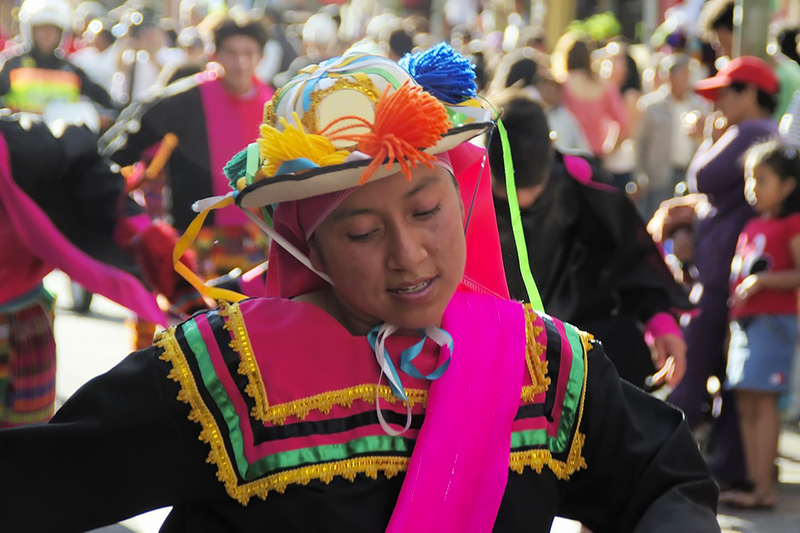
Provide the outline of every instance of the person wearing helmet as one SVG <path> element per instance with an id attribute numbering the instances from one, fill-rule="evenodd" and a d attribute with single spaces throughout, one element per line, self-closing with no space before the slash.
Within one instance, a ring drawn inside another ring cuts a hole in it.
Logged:
<path id="1" fill-rule="evenodd" d="M 64 37 L 71 30 L 72 10 L 65 0 L 25 0 L 20 9 L 19 15 L 20 25 L 25 44 L 21 51 L 6 58 L 0 70 L 0 97 L 4 106 L 19 111 L 43 113 L 50 103 L 76 103 L 83 95 L 114 115 L 118 106 L 103 88 L 92 80 L 79 68 L 64 57 L 64 52 L 61 48 Z"/>

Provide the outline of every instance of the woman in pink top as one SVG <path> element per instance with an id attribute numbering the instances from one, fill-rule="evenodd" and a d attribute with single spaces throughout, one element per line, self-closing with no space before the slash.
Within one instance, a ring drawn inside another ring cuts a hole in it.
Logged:
<path id="1" fill-rule="evenodd" d="M 566 54 L 567 75 L 563 88 L 564 103 L 572 114 L 576 116 L 589 142 L 590 147 L 595 157 L 602 158 L 610 152 L 627 137 L 629 130 L 628 118 L 625 112 L 619 91 L 614 85 L 598 80 L 592 71 L 588 44 L 579 38 L 569 48 Z"/>

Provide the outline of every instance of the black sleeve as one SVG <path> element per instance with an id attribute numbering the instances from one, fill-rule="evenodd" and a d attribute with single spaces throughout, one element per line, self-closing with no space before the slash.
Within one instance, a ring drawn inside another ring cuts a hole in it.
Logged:
<path id="1" fill-rule="evenodd" d="M 594 348 L 588 353 L 588 369 L 584 409 L 580 431 L 585 435 L 584 456 L 588 468 L 576 472 L 569 481 L 563 482 L 564 497 L 561 515 L 580 521 L 595 533 L 675 533 L 709 533 L 719 530 L 715 512 L 718 495 L 718 489 L 699 452 L 681 412 L 620 380 L 610 361 L 606 358 L 599 343 L 593 342 Z"/>
<path id="2" fill-rule="evenodd" d="M 0 57 L 1 64 L 0 65 L 0 96 L 5 96 L 10 90 L 10 71 L 19 66 L 19 57 L 7 54 L 3 54 L 4 57 Z"/>
<path id="3" fill-rule="evenodd" d="M 100 156 L 97 147 L 97 136 L 85 126 L 68 126 L 59 138 L 66 163 L 66 178 L 68 190 L 72 191 L 79 211 L 84 214 L 87 220 L 109 229 L 115 227 L 120 214 L 125 190 L 125 181 L 121 174 L 112 167 L 110 161 Z"/>
<path id="4" fill-rule="evenodd" d="M 68 532 L 89 530 L 157 508 L 191 501 L 198 504 L 216 499 L 227 498 L 223 485 L 216 480 L 213 466 L 205 463 L 209 447 L 198 439 L 200 427 L 187 419 L 190 408 L 176 399 L 180 387 L 167 377 L 171 365 L 158 358 L 160 350 L 152 348 L 132 354 L 109 372 L 87 383 L 68 400 L 48 424 L 0 430 L 0 470 L 3 474 L 0 486 L 0 519 L 4 531 Z"/>

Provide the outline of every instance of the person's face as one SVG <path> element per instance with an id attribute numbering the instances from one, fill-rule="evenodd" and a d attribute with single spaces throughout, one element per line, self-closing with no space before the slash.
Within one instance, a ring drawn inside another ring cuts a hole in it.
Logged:
<path id="1" fill-rule="evenodd" d="M 351 330 L 365 333 L 375 325 L 386 322 L 407 330 L 440 324 L 443 313 L 463 276 L 466 258 L 466 246 L 463 225 L 463 205 L 452 177 L 446 169 L 437 166 L 433 169 L 421 166 L 413 170 L 411 181 L 400 173 L 359 187 L 319 226 L 310 242 L 310 258 L 314 267 L 329 275 L 334 284 L 332 290 Z"/>
<path id="2" fill-rule="evenodd" d="M 733 32 L 725 28 L 720 28 L 715 31 L 715 38 L 712 45 L 718 57 L 725 56 L 732 57 L 733 41 Z"/>
<path id="3" fill-rule="evenodd" d="M 723 113 L 729 125 L 734 125 L 739 123 L 750 115 L 754 105 L 756 105 L 757 91 L 752 87 L 746 87 L 743 91 L 739 92 L 729 87 L 724 87 L 719 90 L 718 97 L 716 104 L 717 109 Z"/>
<path id="4" fill-rule="evenodd" d="M 243 35 L 233 35 L 223 40 L 220 47 L 214 54 L 214 60 L 222 66 L 225 72 L 223 82 L 229 90 L 239 93 L 243 93 L 249 90 L 257 66 L 261 60 L 263 51 L 255 40 Z"/>
<path id="5" fill-rule="evenodd" d="M 754 166 L 748 165 L 746 170 L 745 191 L 745 197 L 758 213 L 769 216 L 776 216 L 780 211 L 782 205 L 797 184 L 795 179 L 782 180 L 767 164 L 758 164 Z"/>
<path id="6" fill-rule="evenodd" d="M 51 24 L 32 27 L 32 37 L 35 48 L 43 54 L 51 54 L 57 49 L 60 44 L 62 35 L 62 30 L 56 26 Z"/>
<path id="7" fill-rule="evenodd" d="M 537 84 L 537 88 L 543 101 L 550 107 L 561 105 L 562 101 L 562 97 L 561 86 L 556 82 L 551 80 L 543 79 Z"/>
<path id="8" fill-rule="evenodd" d="M 672 92 L 675 95 L 681 98 L 689 92 L 690 88 L 690 75 L 688 67 L 679 67 L 671 70 L 669 76 Z"/>

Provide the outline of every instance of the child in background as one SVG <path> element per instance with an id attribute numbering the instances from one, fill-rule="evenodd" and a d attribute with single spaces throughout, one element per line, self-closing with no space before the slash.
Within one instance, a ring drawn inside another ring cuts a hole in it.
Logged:
<path id="1" fill-rule="evenodd" d="M 800 174 L 800 155 L 796 149 L 774 140 L 754 145 L 747 153 L 745 159 L 745 195 L 759 215 L 749 221 L 740 234 L 732 265 L 731 336 L 727 367 L 727 387 L 736 391 L 747 470 L 753 485 L 752 492 L 730 494 L 724 502 L 740 508 L 771 509 L 778 503 L 774 476 L 780 424 L 778 403 L 780 395 L 791 390 L 789 380 L 798 332 L 797 317 L 797 290 L 800 285 L 800 190 L 797 185 Z"/>

